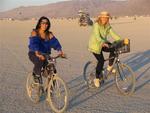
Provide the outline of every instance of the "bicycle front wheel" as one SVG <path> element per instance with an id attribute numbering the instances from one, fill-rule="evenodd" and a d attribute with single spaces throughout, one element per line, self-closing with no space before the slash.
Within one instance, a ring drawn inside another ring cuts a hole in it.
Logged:
<path id="1" fill-rule="evenodd" d="M 116 73 L 115 80 L 117 88 L 120 93 L 124 95 L 129 95 L 133 94 L 133 93 L 135 89 L 135 77 L 134 73 L 131 68 L 127 65 L 126 64 L 118 63 L 117 65 L 117 69 L 118 71 Z"/>
<path id="2" fill-rule="evenodd" d="M 53 77 L 52 77 L 50 82 L 48 86 L 48 102 L 50 105 L 53 111 L 57 113 L 61 113 L 65 111 L 67 109 L 68 103 L 68 89 L 66 84 L 63 79 L 62 79 L 58 76 L 57 75 L 53 75 Z"/>
<path id="3" fill-rule="evenodd" d="M 32 102 L 37 103 L 40 101 L 40 89 L 39 86 L 40 88 L 39 83 L 35 83 L 34 80 L 34 79 L 32 75 L 32 73 L 29 73 L 27 77 L 26 86 L 26 88 L 28 96 Z"/>
<path id="4" fill-rule="evenodd" d="M 88 86 L 89 87 L 94 87 L 94 85 L 93 81 L 96 75 L 96 69 L 95 71 L 96 66 L 96 62 L 92 61 L 89 61 L 85 64 L 83 72 L 83 77 L 85 82 Z"/>

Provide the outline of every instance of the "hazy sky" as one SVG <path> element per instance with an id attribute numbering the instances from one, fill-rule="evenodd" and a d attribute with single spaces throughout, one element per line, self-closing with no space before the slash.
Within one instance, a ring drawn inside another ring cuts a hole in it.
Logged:
<path id="1" fill-rule="evenodd" d="M 42 5 L 46 4 L 51 3 L 62 1 L 68 1 L 66 0 L 0 0 L 0 12 L 3 11 L 9 10 L 17 7 L 24 6 L 38 5 Z"/>

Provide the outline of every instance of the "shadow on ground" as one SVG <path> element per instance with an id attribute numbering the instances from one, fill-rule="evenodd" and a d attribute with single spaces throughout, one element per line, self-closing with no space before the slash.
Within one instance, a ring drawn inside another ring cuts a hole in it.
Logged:
<path id="1" fill-rule="evenodd" d="M 135 73 L 136 79 L 136 83 L 137 85 L 139 81 L 140 82 L 141 79 L 143 79 L 145 80 L 141 82 L 143 83 L 139 83 L 141 84 L 137 86 L 136 87 L 135 91 L 137 91 L 141 89 L 143 87 L 150 82 L 150 78 L 148 74 L 150 70 L 150 50 L 147 50 L 147 51 L 136 53 L 131 57 L 129 57 L 129 58 L 125 60 L 125 64 L 126 63 L 132 68 Z"/>
<path id="2" fill-rule="evenodd" d="M 90 92 L 88 87 L 86 85 L 83 78 L 83 75 L 79 75 L 79 76 L 72 80 L 68 82 L 68 84 L 70 92 L 70 101 L 68 110 L 70 110 L 75 107 L 82 104 L 83 103 L 96 96 L 97 95 L 98 95 L 109 88 L 114 84 L 114 80 L 109 80 L 106 84 L 105 82 L 105 86 L 100 89 L 94 89 Z M 150 78 L 146 76 L 150 76 L 148 74 L 148 72 L 150 68 L 149 63 L 150 65 L 150 50 L 147 50 L 147 51 L 136 53 L 129 56 L 128 55 L 124 62 L 124 63 L 128 64 L 133 70 L 136 74 L 137 71 L 139 73 L 134 76 L 136 76 L 136 82 L 140 81 L 143 77 L 147 77 L 147 79 L 143 81 L 140 85 L 136 86 L 136 90 L 135 91 L 139 90 L 144 87 L 144 86 L 150 82 Z M 116 113 L 116 111 L 107 111 L 100 109 L 98 109 L 99 111 L 104 112 L 114 112 Z M 145 68 L 141 70 L 143 71 L 141 72 L 140 70 L 140 74 L 138 71 L 142 68 Z M 86 92 L 86 96 L 83 97 L 83 96 Z M 87 107 L 89 108 L 87 109 L 93 109 L 91 108 Z M 86 108 L 81 108 L 84 109 Z M 82 99 L 81 97 L 82 95 Z"/>

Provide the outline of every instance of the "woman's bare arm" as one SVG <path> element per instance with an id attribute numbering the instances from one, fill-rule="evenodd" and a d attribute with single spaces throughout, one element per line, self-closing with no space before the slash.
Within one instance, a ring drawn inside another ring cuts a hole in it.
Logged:
<path id="1" fill-rule="evenodd" d="M 48 34 L 49 39 L 52 39 L 54 36 L 52 32 L 50 31 Z"/>
<path id="2" fill-rule="evenodd" d="M 37 33 L 34 29 L 31 33 L 32 38 L 33 36 L 37 36 Z"/>

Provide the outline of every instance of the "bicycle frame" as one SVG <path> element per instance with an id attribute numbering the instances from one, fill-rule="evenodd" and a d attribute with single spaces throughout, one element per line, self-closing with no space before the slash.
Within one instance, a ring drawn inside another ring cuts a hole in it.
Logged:
<path id="1" fill-rule="evenodd" d="M 53 81 L 53 77 L 56 76 L 57 72 L 56 68 L 55 67 L 57 62 L 56 61 L 57 58 L 62 57 L 58 55 L 59 56 L 53 57 L 48 56 L 50 55 L 45 55 L 45 57 L 48 62 L 49 63 L 45 66 L 44 71 L 47 71 L 48 76 L 46 77 L 46 81 L 45 85 L 46 86 L 42 85 L 44 87 L 44 91 L 46 91 L 51 80 Z"/>
<path id="2" fill-rule="evenodd" d="M 112 69 L 114 68 L 115 65 L 117 66 L 117 69 L 119 74 L 122 81 L 124 77 L 123 76 L 121 76 L 121 74 L 120 74 L 119 65 L 121 63 L 119 58 L 119 52 L 115 49 L 115 56 L 114 57 L 108 58 L 104 60 L 105 63 L 107 61 L 111 59 L 114 59 L 114 61 L 112 66 L 113 68 Z M 107 73 L 107 75 L 104 76 L 108 76 L 111 75 L 111 72 L 112 70 Z M 124 73 L 124 72 L 123 73 Z M 125 74 L 124 75 L 125 75 Z"/>
<path id="3" fill-rule="evenodd" d="M 112 59 L 114 59 L 112 66 L 113 68 L 109 71 L 108 72 L 105 76 L 108 76 L 112 74 L 112 71 L 116 64 L 117 66 L 117 68 L 119 68 L 118 64 L 120 63 L 119 55 L 119 51 L 118 53 L 117 49 L 116 47 L 114 53 L 116 54 L 112 57 L 104 59 L 104 62 L 108 61 Z M 105 69 L 106 68 L 102 69 L 105 70 Z M 118 70 L 118 69 L 117 69 L 117 70 Z"/>
<path id="4" fill-rule="evenodd" d="M 56 67 L 55 69 L 56 62 L 56 58 L 50 58 L 50 56 L 46 54 L 44 55 L 48 63 L 44 68 L 43 66 L 43 75 L 42 73 L 43 77 L 46 77 L 46 79 L 45 83 L 40 84 L 40 87 L 43 87 L 44 91 L 46 91 L 51 80 L 52 80 L 53 76 L 52 75 L 56 74 Z"/>

